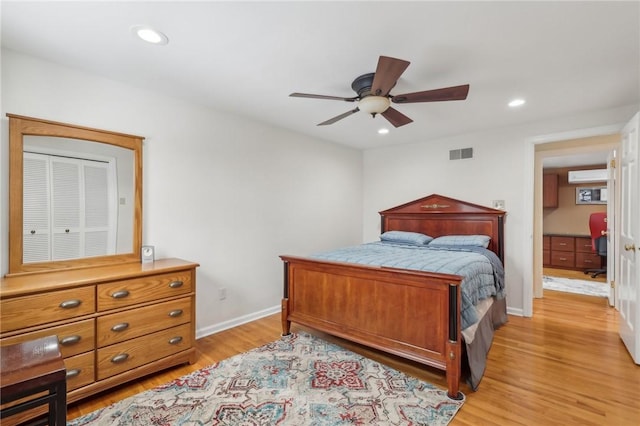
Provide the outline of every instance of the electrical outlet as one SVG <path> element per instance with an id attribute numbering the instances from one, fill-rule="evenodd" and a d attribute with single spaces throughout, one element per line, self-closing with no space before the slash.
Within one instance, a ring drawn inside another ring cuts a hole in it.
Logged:
<path id="1" fill-rule="evenodd" d="M 225 300 L 227 296 L 227 289 L 225 288 L 219 288 L 219 300 Z"/>

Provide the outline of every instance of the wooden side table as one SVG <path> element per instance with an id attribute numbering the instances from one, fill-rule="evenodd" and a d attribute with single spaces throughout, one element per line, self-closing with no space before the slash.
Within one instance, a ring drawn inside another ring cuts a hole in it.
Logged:
<path id="1" fill-rule="evenodd" d="M 16 344 L 2 347 L 0 357 L 1 364 L 0 373 L 0 396 L 2 407 L 0 411 L 0 420 L 5 418 L 44 405 L 48 405 L 48 416 L 35 424 L 47 424 L 51 426 L 61 426 L 66 425 L 66 369 L 58 345 L 58 340 L 56 336 L 51 336 Z M 19 400 L 16 404 L 7 404 Z"/>

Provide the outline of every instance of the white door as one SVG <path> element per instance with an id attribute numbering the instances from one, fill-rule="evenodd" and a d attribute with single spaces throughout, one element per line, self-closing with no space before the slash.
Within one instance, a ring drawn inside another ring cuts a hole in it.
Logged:
<path id="1" fill-rule="evenodd" d="M 639 204 L 640 194 L 640 185 L 638 168 L 640 161 L 638 143 L 638 137 L 640 114 L 638 112 L 622 131 L 622 143 L 620 157 L 620 213 L 619 222 L 620 236 L 618 246 L 618 251 L 620 262 L 618 289 L 620 324 L 619 334 L 636 364 L 640 364 L 640 208 Z"/>
<path id="2" fill-rule="evenodd" d="M 51 207 L 52 241 L 51 260 L 78 259 L 81 255 L 82 251 L 81 241 L 82 227 L 81 218 L 84 213 L 81 195 L 81 186 L 82 178 L 78 160 L 71 158 L 51 156 Z"/>
<path id="3" fill-rule="evenodd" d="M 616 263 L 616 236 L 615 205 L 617 200 L 616 193 L 616 188 L 617 180 L 615 163 L 617 154 L 615 149 L 608 154 L 607 171 L 607 261 L 607 283 L 611 284 L 616 281 L 617 272 Z M 609 285 L 609 305 L 613 307 L 616 303 L 615 286 Z"/>
<path id="4" fill-rule="evenodd" d="M 24 152 L 23 157 L 23 263 L 50 261 L 51 232 L 50 226 L 50 163 L 47 156 L 39 154 Z"/>

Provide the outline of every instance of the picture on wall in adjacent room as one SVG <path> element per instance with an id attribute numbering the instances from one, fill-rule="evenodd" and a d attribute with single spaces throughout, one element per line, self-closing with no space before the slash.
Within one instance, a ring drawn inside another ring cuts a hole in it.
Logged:
<path id="1" fill-rule="evenodd" d="M 576 188 L 576 204 L 607 204 L 607 188 L 604 186 L 600 187 L 580 187 Z"/>

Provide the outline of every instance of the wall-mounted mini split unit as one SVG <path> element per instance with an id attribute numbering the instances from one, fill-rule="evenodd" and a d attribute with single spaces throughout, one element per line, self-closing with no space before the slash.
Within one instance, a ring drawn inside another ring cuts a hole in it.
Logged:
<path id="1" fill-rule="evenodd" d="M 591 170 L 584 170 L 568 171 L 568 182 L 576 184 L 579 183 L 585 183 L 602 182 L 607 180 L 607 169 L 595 169 Z"/>

